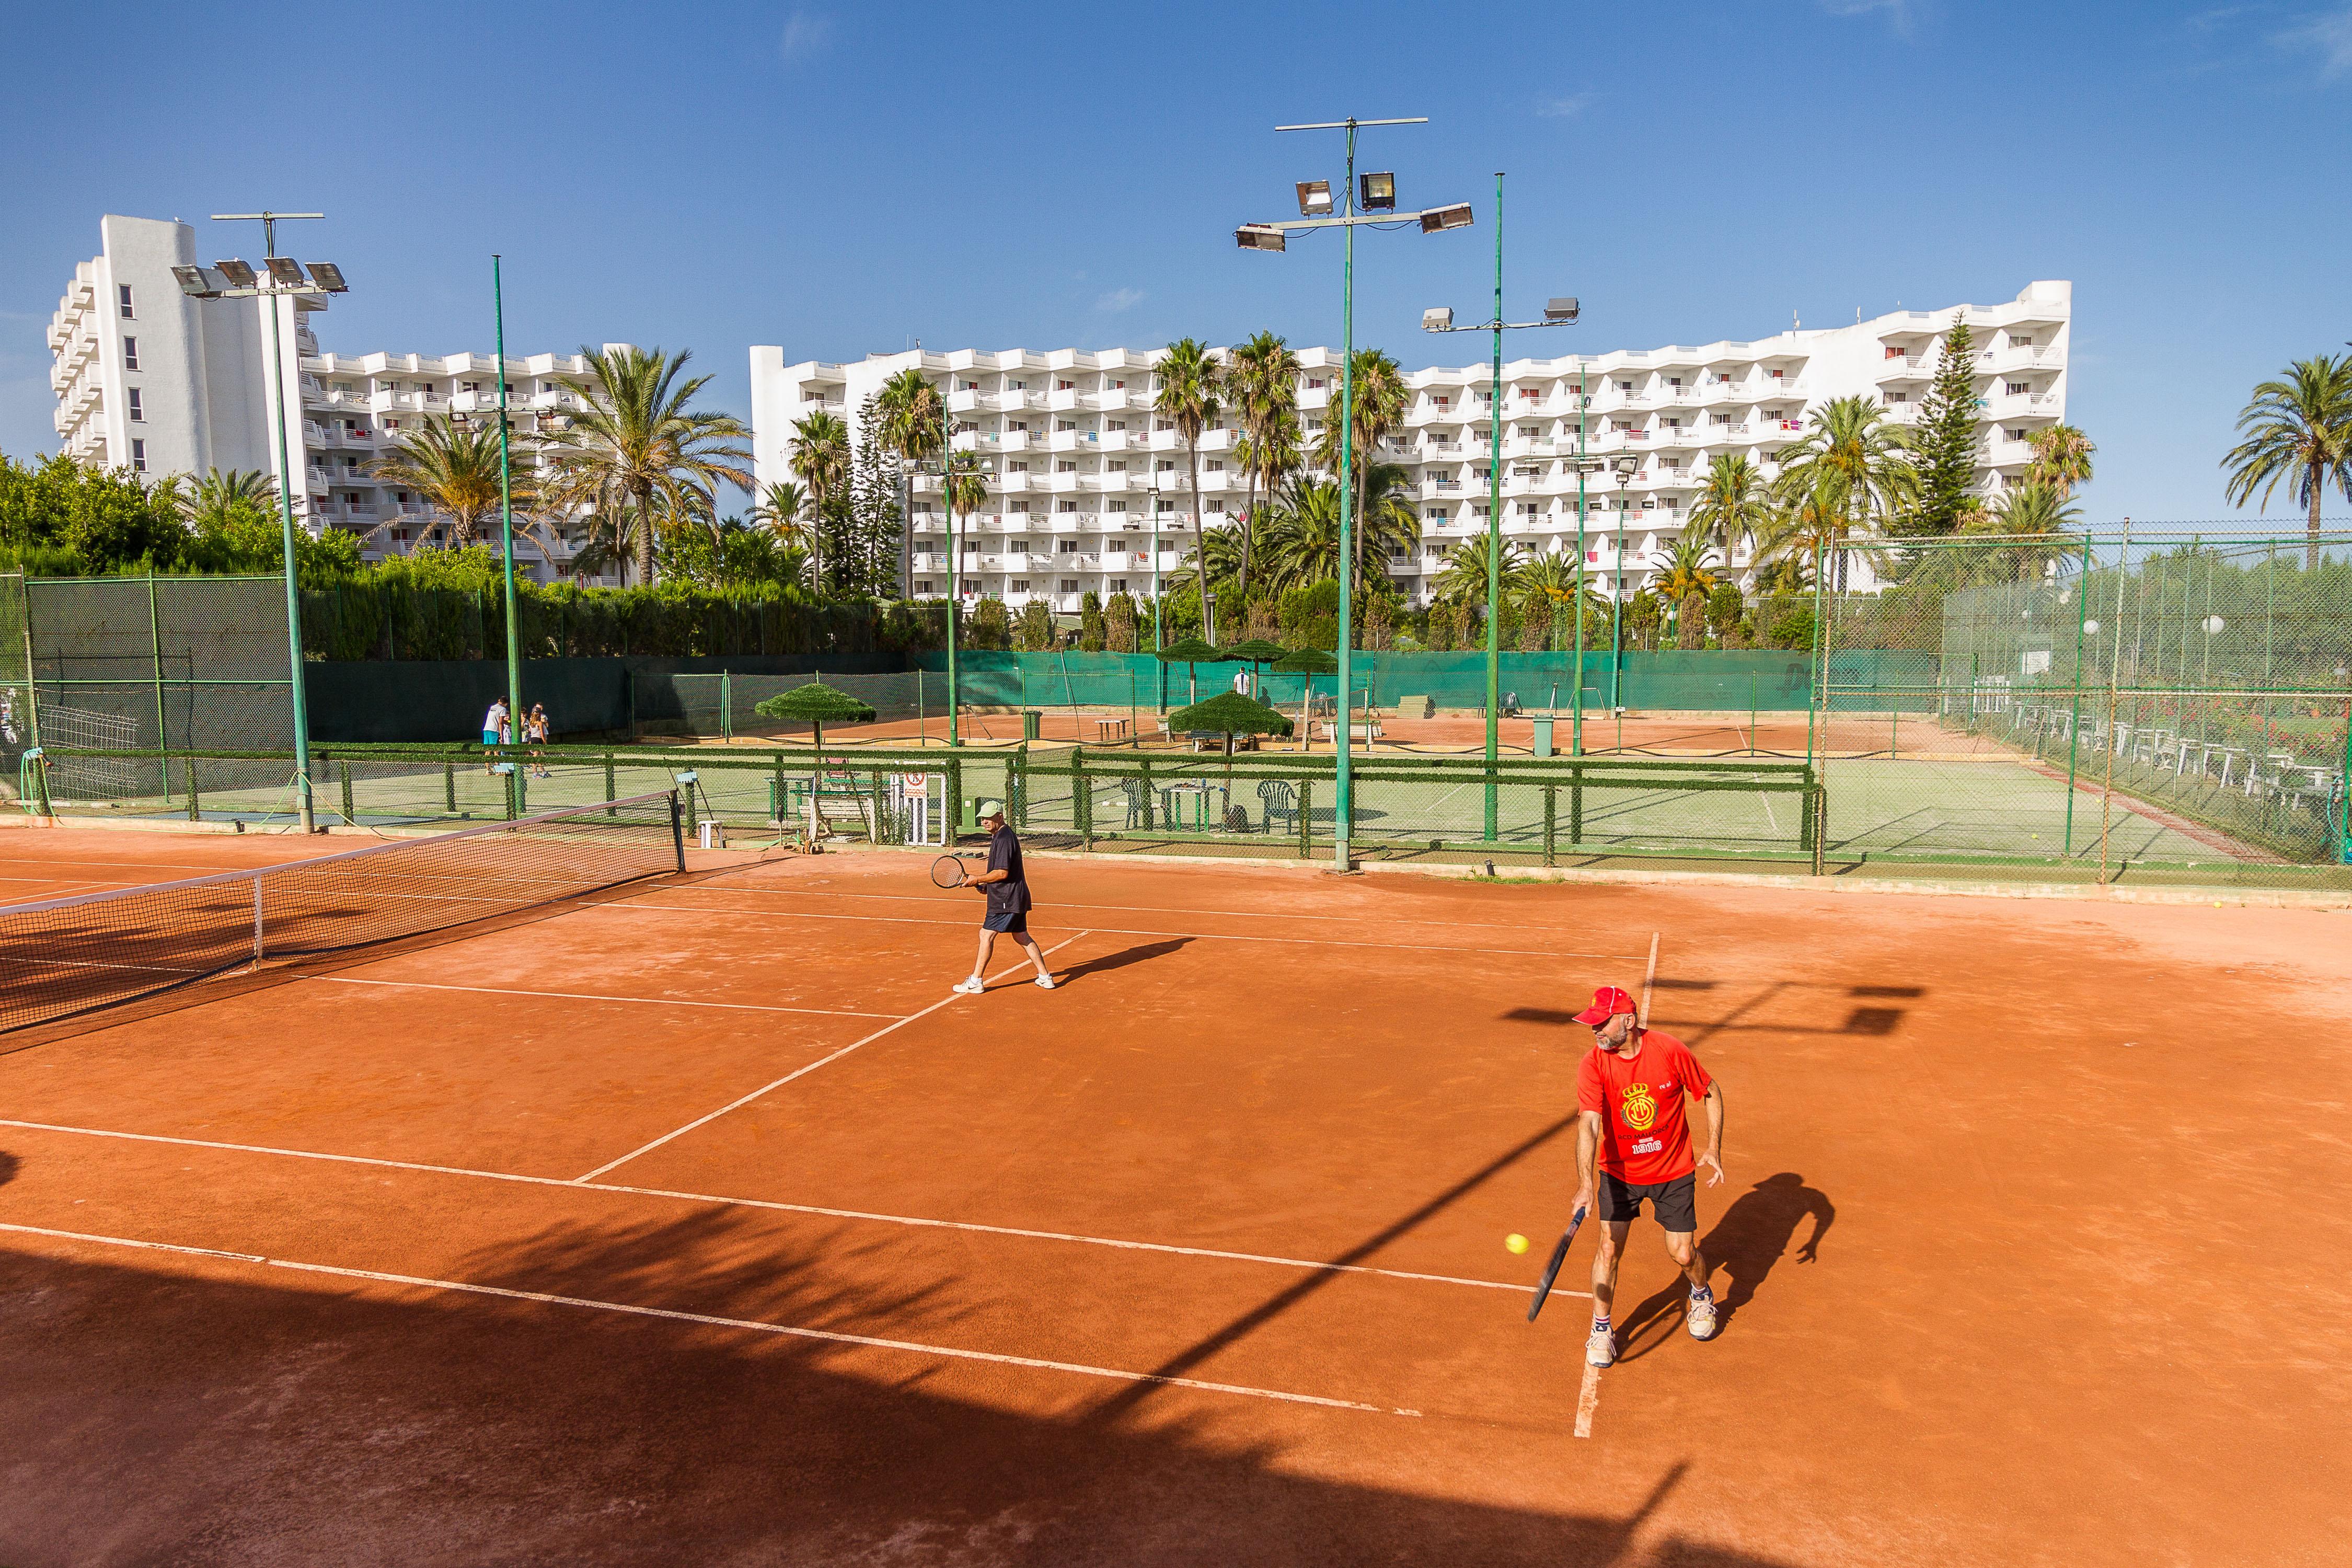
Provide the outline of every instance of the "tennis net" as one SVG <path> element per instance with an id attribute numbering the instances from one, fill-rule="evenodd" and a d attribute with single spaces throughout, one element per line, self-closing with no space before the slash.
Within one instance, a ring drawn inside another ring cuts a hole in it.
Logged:
<path id="1" fill-rule="evenodd" d="M 115 1004 L 270 959 L 327 953 L 457 927 L 684 868 L 681 806 L 675 793 L 664 791 L 272 867 L 0 909 L 0 1031 L 16 1029 Z"/>

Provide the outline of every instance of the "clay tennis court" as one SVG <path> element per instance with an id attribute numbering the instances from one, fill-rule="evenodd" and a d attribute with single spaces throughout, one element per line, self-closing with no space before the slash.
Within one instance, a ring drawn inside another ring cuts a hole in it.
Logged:
<path id="1" fill-rule="evenodd" d="M 1750 889 L 1527 884 L 1033 858 L 1034 928 L 1066 984 L 1040 993 L 1000 944 L 995 988 L 959 998 L 979 900 L 929 886 L 923 854 L 690 858 L 689 871 L 480 929 L 213 981 L 26 1036 L 0 1036 L 0 1563 L 2335 1563 L 2352 1344 L 2336 1303 L 2352 1251 L 2342 1106 L 2352 1094 L 2352 928 L 2342 911 Z M 1650 989 L 1653 1024 L 1685 1038 L 1727 1088 L 1728 1184 L 1699 1197 L 1725 1325 L 1712 1343 L 1689 1340 L 1656 1228 L 1636 1225 L 1619 1292 L 1622 1361 L 1584 1386 L 1590 1226 L 1538 1324 L 1526 1295 L 1572 1189 L 1576 1009 L 1601 982 Z M 9 900 L 283 859 L 296 840 L 60 829 L 0 835 Z"/>

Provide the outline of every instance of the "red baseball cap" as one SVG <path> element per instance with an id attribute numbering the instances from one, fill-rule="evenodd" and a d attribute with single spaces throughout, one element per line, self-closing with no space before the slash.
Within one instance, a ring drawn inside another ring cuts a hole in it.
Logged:
<path id="1" fill-rule="evenodd" d="M 1596 990 L 1591 1006 L 1574 1016 L 1576 1022 L 1591 1026 L 1602 1026 L 1613 1016 L 1623 1014 L 1635 1014 L 1639 1011 L 1633 1000 L 1622 988 L 1603 985 Z"/>

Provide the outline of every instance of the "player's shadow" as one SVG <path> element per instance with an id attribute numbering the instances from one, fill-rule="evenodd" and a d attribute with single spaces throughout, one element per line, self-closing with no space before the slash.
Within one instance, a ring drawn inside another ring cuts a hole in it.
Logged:
<path id="1" fill-rule="evenodd" d="M 1783 1172 L 1764 1179 L 1729 1205 L 1698 1245 L 1714 1268 L 1713 1287 L 1717 1303 L 1717 1333 L 1721 1332 L 1757 1295 L 1771 1270 L 1788 1252 L 1801 1221 L 1811 1215 L 1813 1226 L 1796 1254 L 1799 1263 L 1813 1262 L 1822 1239 L 1835 1219 L 1835 1208 L 1825 1194 L 1806 1184 L 1799 1173 Z M 1647 1299 L 1622 1320 L 1619 1343 L 1625 1348 L 1620 1359 L 1631 1359 L 1653 1348 L 1680 1326 L 1688 1288 L 1678 1272 L 1671 1283 Z M 1654 1330 L 1643 1344 L 1643 1331 Z"/>
<path id="2" fill-rule="evenodd" d="M 17 1157 L 5 1152 L 0 1152 L 0 1185 L 5 1185 L 13 1180 L 19 1171 L 21 1163 Z"/>
<path id="3" fill-rule="evenodd" d="M 1189 937 L 1177 937 L 1131 946 L 1086 960 L 1056 973 L 1057 985 L 1073 980 L 1109 972 L 1171 955 L 1196 939 Z"/>

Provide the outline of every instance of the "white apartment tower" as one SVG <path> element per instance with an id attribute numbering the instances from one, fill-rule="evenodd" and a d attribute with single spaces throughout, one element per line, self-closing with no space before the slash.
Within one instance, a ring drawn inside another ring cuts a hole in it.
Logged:
<path id="1" fill-rule="evenodd" d="M 329 308 L 324 291 L 271 299 L 196 300 L 182 291 L 170 268 L 197 263 L 194 229 L 184 223 L 108 216 L 101 219 L 101 254 L 79 266 L 49 325 L 56 427 L 67 455 L 156 477 L 244 468 L 277 475 L 276 427 L 283 418 L 298 519 L 315 533 L 336 527 L 358 533 L 365 559 L 404 554 L 433 542 L 444 522 L 419 496 L 376 480 L 367 466 L 423 415 L 487 413 L 497 408 L 497 360 L 485 353 L 331 354 L 320 350 L 310 319 Z M 508 356 L 508 405 L 526 432 L 578 403 L 574 384 L 588 374 L 583 355 Z M 571 560 L 562 540 L 551 559 L 519 535 L 517 561 L 545 581 Z M 283 362 L 272 371 L 268 310 L 278 309 Z M 281 412 L 281 387 L 296 386 L 299 407 Z"/>
<path id="2" fill-rule="evenodd" d="M 1716 455 L 1744 452 L 1769 477 L 1778 453 L 1805 432 L 1810 407 L 1838 396 L 1868 395 L 1901 422 L 1915 418 L 1948 330 L 1965 320 L 1978 347 L 1979 490 L 1990 495 L 2022 477 L 2032 433 L 2064 419 L 2071 283 L 2037 280 L 2006 304 L 1899 311 L 1835 329 L 1790 330 L 1762 340 L 1506 363 L 1502 380 L 1504 534 L 1528 552 L 1575 552 L 1580 533 L 1578 457 L 1642 458 L 1628 483 L 1606 473 L 1584 479 L 1582 538 L 1588 571 L 1601 592 L 1634 593 L 1660 569 Z M 913 365 L 946 385 L 955 449 L 978 453 L 991 489 L 987 504 L 959 525 L 962 593 L 1075 612 L 1084 593 L 1149 592 L 1156 548 L 1163 584 L 1197 542 L 1199 523 L 1217 528 L 1244 504 L 1230 423 L 1211 427 L 1201 443 L 1201 514 L 1193 518 L 1182 444 L 1151 409 L 1159 350 L 903 353 L 846 364 L 784 363 L 780 347 L 751 349 L 756 468 L 761 484 L 789 477 L 793 421 L 823 407 L 856 424 L 861 402 L 894 373 Z M 1487 364 L 1412 371 L 1405 420 L 1375 458 L 1406 467 L 1422 512 L 1422 554 L 1388 561 L 1389 575 L 1417 604 L 1444 555 L 1487 527 L 1494 389 Z M 933 478 L 914 489 L 912 591 L 920 597 L 947 592 L 946 524 Z M 1339 354 L 1315 347 L 1300 351 L 1300 424 L 1310 437 L 1339 403 Z"/>

